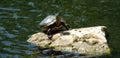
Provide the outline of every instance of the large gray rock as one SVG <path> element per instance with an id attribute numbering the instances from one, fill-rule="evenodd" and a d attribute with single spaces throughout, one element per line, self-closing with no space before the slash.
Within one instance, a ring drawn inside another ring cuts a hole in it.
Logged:
<path id="1" fill-rule="evenodd" d="M 39 32 L 35 34 L 32 35 L 27 41 L 33 44 L 34 44 L 39 47 L 44 48 L 51 48 L 56 51 L 68 52 L 72 53 L 83 54 L 91 56 L 95 56 L 106 55 L 110 54 L 110 49 L 107 43 L 106 36 L 105 32 L 106 28 L 105 26 L 98 26 L 94 27 L 80 28 L 79 28 L 66 31 L 63 31 L 59 33 L 54 34 L 51 40 L 49 39 L 48 38 L 46 34 L 41 32 Z"/>

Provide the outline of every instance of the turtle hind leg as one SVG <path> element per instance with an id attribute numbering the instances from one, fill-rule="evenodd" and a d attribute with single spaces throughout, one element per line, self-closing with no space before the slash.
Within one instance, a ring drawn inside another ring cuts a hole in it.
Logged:
<path id="1" fill-rule="evenodd" d="M 50 27 L 47 31 L 48 38 L 51 39 L 53 35 L 51 34 L 51 30 Z"/>

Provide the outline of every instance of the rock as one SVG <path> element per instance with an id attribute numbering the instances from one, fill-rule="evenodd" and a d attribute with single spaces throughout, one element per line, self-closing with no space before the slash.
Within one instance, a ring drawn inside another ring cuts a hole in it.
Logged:
<path id="1" fill-rule="evenodd" d="M 105 30 L 108 29 L 104 26 L 94 26 L 96 27 L 93 27 L 79 28 L 65 31 L 62 31 L 59 33 L 54 34 L 51 40 L 49 39 L 48 38 L 46 34 L 42 32 L 38 32 L 38 33 L 32 35 L 27 41 L 31 43 L 36 45 L 37 46 L 41 48 L 51 48 L 56 51 L 68 52 L 73 53 L 82 54 L 90 56 L 95 56 L 106 55 L 110 54 L 110 49 L 107 42 L 106 37 L 106 35 Z"/>

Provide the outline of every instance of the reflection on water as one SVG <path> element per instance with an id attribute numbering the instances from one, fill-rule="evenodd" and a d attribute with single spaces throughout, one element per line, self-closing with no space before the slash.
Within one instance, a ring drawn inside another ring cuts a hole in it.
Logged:
<path id="1" fill-rule="evenodd" d="M 119 28 L 120 22 L 119 24 L 120 20 L 120 10 L 120 1 L 118 0 L 94 0 L 96 1 L 90 0 L 91 1 L 85 0 L 72 0 L 66 1 L 62 0 L 58 1 L 57 0 L 45 1 L 41 1 L 37 0 L 33 1 L 34 0 L 26 1 L 11 0 L 9 1 L 4 0 L 0 2 L 1 6 L 0 4 L 0 58 L 9 58 L 7 57 L 14 58 L 37 58 L 44 57 L 49 58 L 52 56 L 50 55 L 47 56 L 37 51 L 34 51 L 33 47 L 35 46 L 26 42 L 29 36 L 39 31 L 38 23 L 48 15 L 57 13 L 58 12 L 62 12 L 62 15 L 63 17 L 72 28 L 84 27 L 100 25 L 104 25 L 108 27 L 108 30 L 112 39 L 110 41 L 110 45 L 113 50 L 113 52 L 112 56 L 120 58 L 119 57 L 120 53 L 119 52 L 120 46 L 116 46 L 119 44 L 120 36 L 115 36 L 120 34 L 118 34 L 120 31 L 119 32 L 120 26 Z M 60 55 L 55 57 L 64 57 Z"/>

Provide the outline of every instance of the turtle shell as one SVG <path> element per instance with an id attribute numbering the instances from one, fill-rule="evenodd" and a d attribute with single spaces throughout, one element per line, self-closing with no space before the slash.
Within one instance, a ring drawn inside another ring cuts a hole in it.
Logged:
<path id="1" fill-rule="evenodd" d="M 47 27 L 45 26 L 49 26 L 56 22 L 56 20 L 57 20 L 55 15 L 51 15 L 47 16 L 44 20 L 41 21 L 39 25 L 42 26 Z"/>

